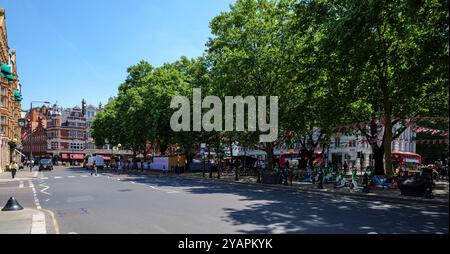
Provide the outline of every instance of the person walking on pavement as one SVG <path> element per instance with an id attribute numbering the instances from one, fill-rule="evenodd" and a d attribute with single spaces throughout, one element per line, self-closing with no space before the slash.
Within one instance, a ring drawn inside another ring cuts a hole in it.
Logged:
<path id="1" fill-rule="evenodd" d="M 97 175 L 97 168 L 96 163 L 97 162 L 93 161 L 91 175 L 94 175 L 94 173 L 96 177 Z"/>
<path id="2" fill-rule="evenodd" d="M 347 173 L 348 169 L 348 165 L 346 160 L 343 166 L 345 173 Z"/>
<path id="3" fill-rule="evenodd" d="M 32 172 L 33 168 L 33 166 L 34 162 L 32 158 L 31 157 L 29 161 L 30 163 L 30 172 Z"/>
<path id="4" fill-rule="evenodd" d="M 10 165 L 11 173 L 12 173 L 12 177 L 14 180 L 18 167 L 17 163 L 16 163 L 14 159 Z"/>

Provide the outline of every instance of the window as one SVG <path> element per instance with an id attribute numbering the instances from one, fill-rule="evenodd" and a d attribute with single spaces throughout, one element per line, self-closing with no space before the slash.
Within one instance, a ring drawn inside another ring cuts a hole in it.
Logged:
<path id="1" fill-rule="evenodd" d="M 0 90 L 0 106 L 2 107 L 6 107 L 7 90 L 6 88 L 2 86 Z"/>
<path id="2" fill-rule="evenodd" d="M 340 147 L 340 137 L 336 137 L 335 140 L 335 147 Z"/>
<path id="3" fill-rule="evenodd" d="M 84 145 L 81 143 L 70 143 L 70 149 L 75 150 L 82 150 L 84 149 Z"/>
<path id="4" fill-rule="evenodd" d="M 6 132 L 6 127 L 7 129 L 6 122 L 6 116 L 0 116 L 0 134 L 5 134 Z"/>
<path id="5" fill-rule="evenodd" d="M 59 147 L 59 143 L 57 142 L 52 142 L 51 145 L 51 149 L 58 149 Z"/>

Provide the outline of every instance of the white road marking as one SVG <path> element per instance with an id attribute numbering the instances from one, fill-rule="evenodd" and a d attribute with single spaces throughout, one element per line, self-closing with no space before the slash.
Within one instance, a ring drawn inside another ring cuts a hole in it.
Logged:
<path id="1" fill-rule="evenodd" d="M 55 176 L 54 179 L 61 179 L 63 177 L 59 176 Z"/>
<path id="2" fill-rule="evenodd" d="M 68 176 L 68 178 L 75 178 L 77 176 Z"/>
<path id="3" fill-rule="evenodd" d="M 46 199 L 45 202 L 47 202 L 51 199 Z"/>
<path id="4" fill-rule="evenodd" d="M 70 233 L 66 233 L 69 234 L 79 234 L 75 232 L 68 232 Z"/>
<path id="5" fill-rule="evenodd" d="M 153 227 L 163 233 L 168 234 L 169 232 L 163 228 L 157 225 L 153 225 Z"/>
<path id="6" fill-rule="evenodd" d="M 39 200 L 37 196 L 35 187 L 34 186 L 31 181 L 32 180 L 29 180 L 29 184 L 32 189 L 35 204 L 38 210 L 41 210 L 42 208 L 40 204 Z M 45 215 L 44 217 L 44 231 L 45 229 Z M 39 225 L 38 229 L 40 227 Z M 32 230 L 33 232 L 33 227 Z M 40 228 L 39 230 L 41 230 Z M 45 231 L 44 233 L 46 233 Z"/>
<path id="7" fill-rule="evenodd" d="M 31 232 L 29 233 L 34 234 L 45 234 L 47 233 L 46 230 L 45 215 L 42 213 L 38 213 L 40 214 L 34 214 L 32 219 Z"/>
<path id="8" fill-rule="evenodd" d="M 48 180 L 50 178 L 46 177 L 41 177 L 40 179 L 44 180 Z"/>
<path id="9" fill-rule="evenodd" d="M 45 191 L 47 190 L 51 187 L 44 184 L 40 184 L 41 187 L 43 187 L 45 188 L 40 191 L 40 192 L 50 196 L 53 195 Z"/>
<path id="10" fill-rule="evenodd" d="M 87 175 L 81 175 L 81 177 L 86 178 L 90 176 Z"/>
<path id="11" fill-rule="evenodd" d="M 24 188 L 24 186 L 23 181 L 20 181 L 19 188 Z"/>
<path id="12" fill-rule="evenodd" d="M 34 173 L 34 177 L 37 177 L 39 173 L 38 171 Z"/>

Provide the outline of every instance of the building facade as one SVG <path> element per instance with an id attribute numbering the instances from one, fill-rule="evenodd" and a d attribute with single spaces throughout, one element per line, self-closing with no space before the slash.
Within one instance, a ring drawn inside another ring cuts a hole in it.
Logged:
<path id="1" fill-rule="evenodd" d="M 42 148 L 42 142 L 47 142 L 46 141 L 46 128 L 47 122 L 46 118 L 48 113 L 48 107 L 40 107 L 38 108 L 34 108 L 30 111 L 25 111 L 23 118 L 26 124 L 22 129 L 22 144 L 23 148 L 22 152 L 28 159 L 32 154 L 34 158 L 35 157 L 45 157 L 46 153 L 47 145 L 45 144 L 45 149 Z"/>
<path id="2" fill-rule="evenodd" d="M 55 104 L 49 111 L 47 118 L 47 153 L 54 158 L 58 158 L 64 161 L 83 161 L 85 154 L 85 149 L 87 137 L 86 134 L 86 119 L 82 110 L 82 109 L 77 106 L 76 107 L 63 110 L 61 107 Z"/>
<path id="3" fill-rule="evenodd" d="M 328 161 L 334 164 L 343 165 L 346 161 L 349 167 L 354 167 L 359 169 L 368 167 L 369 166 L 373 166 L 372 149 L 366 139 L 360 136 L 355 136 L 337 135 L 332 137 L 330 146 L 327 151 L 327 155 Z M 416 133 L 411 128 L 407 128 L 398 138 L 394 139 L 391 146 L 393 151 L 416 153 Z M 401 127 L 398 125 L 394 127 L 394 132 Z M 382 132 L 380 136 L 382 136 Z"/>
<path id="4" fill-rule="evenodd" d="M 39 158 L 44 158 L 48 156 L 47 151 L 47 140 L 46 121 L 43 117 L 39 117 L 37 120 L 37 124 L 32 130 L 29 126 L 24 133 L 22 138 L 23 152 L 27 157 L 33 156 L 34 158 L 38 157 Z"/>
<path id="5" fill-rule="evenodd" d="M 21 146 L 21 128 L 19 125 L 19 120 L 21 117 L 21 102 L 22 98 L 21 93 L 21 87 L 17 74 L 16 53 L 14 49 L 10 50 L 8 43 L 8 39 L 6 25 L 6 13 L 5 9 L 0 8 L 0 63 L 1 67 L 0 84 L 0 164 L 0 172 L 4 171 L 6 167 L 10 162 L 12 160 L 20 161 L 22 156 L 19 151 Z M 12 149 L 11 142 L 15 143 L 19 149 Z"/>

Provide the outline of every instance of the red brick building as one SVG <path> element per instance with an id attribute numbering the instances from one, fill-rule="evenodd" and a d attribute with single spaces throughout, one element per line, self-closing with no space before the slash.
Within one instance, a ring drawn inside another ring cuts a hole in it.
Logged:
<path id="1" fill-rule="evenodd" d="M 23 151 L 26 156 L 30 156 L 32 150 L 33 157 L 40 157 L 38 158 L 48 157 L 47 150 L 47 134 L 45 126 L 46 122 L 41 116 L 37 120 L 37 125 L 33 129 L 32 136 L 29 130 L 31 130 L 30 126 L 24 129 L 24 132 L 22 138 Z"/>
<path id="2" fill-rule="evenodd" d="M 84 161 L 86 141 L 87 139 L 86 130 L 86 119 L 84 110 L 78 107 L 63 110 L 60 106 L 54 105 L 47 115 L 47 143 L 48 147 L 47 152 L 57 159 L 68 162 L 72 162 L 76 161 L 80 162 Z"/>

